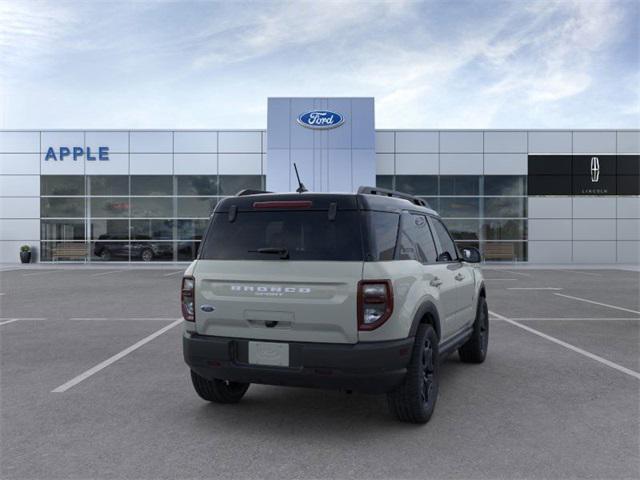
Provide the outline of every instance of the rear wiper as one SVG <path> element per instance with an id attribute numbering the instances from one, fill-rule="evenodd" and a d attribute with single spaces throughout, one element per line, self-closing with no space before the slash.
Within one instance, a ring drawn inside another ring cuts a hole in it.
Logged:
<path id="1" fill-rule="evenodd" d="M 248 250 L 252 253 L 275 254 L 279 254 L 281 259 L 289 259 L 289 253 L 287 249 L 283 247 L 265 247 L 255 250 Z"/>

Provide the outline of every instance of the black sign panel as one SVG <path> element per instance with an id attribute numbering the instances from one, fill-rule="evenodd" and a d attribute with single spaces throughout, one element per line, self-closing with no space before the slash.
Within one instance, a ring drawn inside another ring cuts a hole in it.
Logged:
<path id="1" fill-rule="evenodd" d="M 617 158 L 617 175 L 640 175 L 640 155 L 619 155 Z"/>
<path id="2" fill-rule="evenodd" d="M 592 170 L 599 172 L 599 175 L 616 175 L 617 169 L 617 157 L 614 155 L 582 155 L 573 157 L 572 175 L 591 175 Z"/>
<path id="3" fill-rule="evenodd" d="M 528 155 L 528 195 L 640 195 L 640 155 L 603 155 L 594 154 L 590 155 Z"/>
<path id="4" fill-rule="evenodd" d="M 572 175 L 572 155 L 529 155 L 528 160 L 528 175 Z"/>
<path id="5" fill-rule="evenodd" d="M 640 195 L 640 175 L 619 175 L 617 178 L 617 195 Z"/>
<path id="6" fill-rule="evenodd" d="M 569 195 L 572 190 L 572 177 L 569 175 L 528 175 L 528 195 Z"/>
<path id="7" fill-rule="evenodd" d="M 573 175 L 572 195 L 616 195 L 617 191 L 615 175 L 601 175 L 596 178 L 589 175 Z"/>

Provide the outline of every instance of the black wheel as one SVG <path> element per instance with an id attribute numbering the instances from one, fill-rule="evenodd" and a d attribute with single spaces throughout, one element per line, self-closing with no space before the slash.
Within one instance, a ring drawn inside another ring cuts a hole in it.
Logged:
<path id="1" fill-rule="evenodd" d="M 202 377 L 193 371 L 191 371 L 191 377 L 194 388 L 199 396 L 205 400 L 217 403 L 229 404 L 239 402 L 249 388 L 250 383 L 239 383 L 216 379 L 210 380 Z"/>
<path id="2" fill-rule="evenodd" d="M 483 363 L 486 357 L 488 348 L 489 330 L 489 319 L 487 303 L 485 297 L 480 297 L 478 303 L 476 318 L 473 325 L 473 331 L 472 335 L 467 342 L 458 349 L 458 351 L 461 361 L 467 363 Z"/>
<path id="3" fill-rule="evenodd" d="M 108 249 L 104 249 L 100 254 L 99 257 L 100 255 L 101 260 L 106 261 L 110 261 L 111 259 L 111 253 Z"/>
<path id="4" fill-rule="evenodd" d="M 438 393 L 439 360 L 438 353 L 438 338 L 435 331 L 431 325 L 424 324 L 419 327 L 416 337 L 407 374 L 403 383 L 395 390 L 387 394 L 387 398 L 390 411 L 401 421 L 413 423 L 426 423 L 430 418 L 434 410 Z"/>
<path id="5" fill-rule="evenodd" d="M 154 255 L 153 251 L 150 249 L 146 249 L 142 251 L 141 255 L 141 259 L 145 262 L 149 262 L 153 259 Z"/>

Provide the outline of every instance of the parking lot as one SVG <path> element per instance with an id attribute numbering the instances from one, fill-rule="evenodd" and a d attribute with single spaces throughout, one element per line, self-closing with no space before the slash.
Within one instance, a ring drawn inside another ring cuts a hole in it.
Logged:
<path id="1" fill-rule="evenodd" d="M 119 265 L 63 267 L 41 265 L 36 268 L 4 267 L 0 273 L 0 409 L 0 475 L 3 479 L 24 478 L 593 478 L 637 478 L 640 474 L 640 288 L 638 271 L 606 269 L 485 267 L 489 308 L 492 314 L 489 356 L 483 365 L 466 365 L 452 355 L 441 370 L 440 396 L 433 419 L 424 427 L 399 423 L 387 412 L 385 397 L 316 390 L 253 385 L 239 405 L 212 405 L 196 397 L 182 358 L 178 295 L 181 267 L 132 268 Z"/>

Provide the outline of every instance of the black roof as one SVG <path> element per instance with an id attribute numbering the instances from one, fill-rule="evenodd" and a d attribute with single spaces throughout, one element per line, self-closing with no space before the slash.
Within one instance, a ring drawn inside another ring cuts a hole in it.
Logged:
<path id="1" fill-rule="evenodd" d="M 330 205 L 335 202 L 338 210 L 369 210 L 398 212 L 407 210 L 425 213 L 432 215 L 439 215 L 433 210 L 425 206 L 419 205 L 407 199 L 376 194 L 362 193 L 319 193 L 315 192 L 295 193 L 273 193 L 269 192 L 257 193 L 240 192 L 240 196 L 227 197 L 218 202 L 215 212 L 228 212 L 233 205 L 239 211 L 254 210 L 254 203 L 258 202 L 281 201 L 311 201 L 311 210 L 328 210 Z"/>

